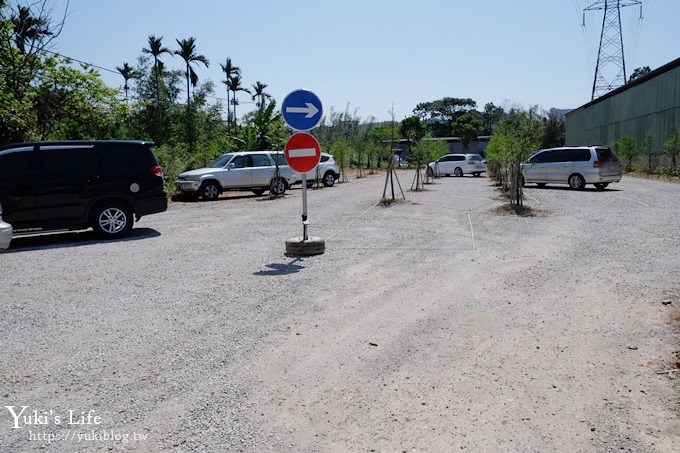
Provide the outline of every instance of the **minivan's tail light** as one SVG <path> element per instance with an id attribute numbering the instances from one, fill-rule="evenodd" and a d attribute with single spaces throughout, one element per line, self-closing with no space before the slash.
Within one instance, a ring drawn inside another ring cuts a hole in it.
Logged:
<path id="1" fill-rule="evenodd" d="M 593 168 L 598 168 L 602 167 L 602 161 L 598 160 L 596 160 L 595 162 L 594 160 Z"/>
<path id="2" fill-rule="evenodd" d="M 152 173 L 157 176 L 162 177 L 164 176 L 164 172 L 162 167 L 157 165 L 153 167 L 152 166 L 151 171 Z"/>

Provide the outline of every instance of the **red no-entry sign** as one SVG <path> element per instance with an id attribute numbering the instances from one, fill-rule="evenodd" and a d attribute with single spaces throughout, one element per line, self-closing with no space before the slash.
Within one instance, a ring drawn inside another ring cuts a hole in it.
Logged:
<path id="1" fill-rule="evenodd" d="M 320 160 L 320 146 L 317 140 L 311 134 L 304 132 L 299 132 L 292 135 L 288 140 L 284 149 L 284 154 L 289 166 L 294 170 L 301 173 L 306 173 L 314 169 L 318 164 Z"/>

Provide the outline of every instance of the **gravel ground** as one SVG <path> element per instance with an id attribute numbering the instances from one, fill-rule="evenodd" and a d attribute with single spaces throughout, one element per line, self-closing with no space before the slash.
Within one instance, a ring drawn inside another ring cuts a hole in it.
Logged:
<path id="1" fill-rule="evenodd" d="M 310 235 L 326 238 L 326 254 L 299 259 L 284 255 L 285 239 L 301 235 L 301 189 L 291 190 L 283 199 L 269 200 L 243 194 L 227 194 L 217 202 L 172 203 L 166 213 L 143 218 L 125 241 L 99 242 L 88 232 L 15 239 L 10 249 L 1 253 L 0 298 L 0 400 L 18 414 L 27 405 L 17 422 L 5 406 L 0 417 L 0 451 L 391 451 L 677 451 L 680 444 L 680 381 L 658 372 L 668 370 L 680 343 L 680 330 L 670 323 L 680 307 L 679 241 L 680 185 L 628 177 L 606 191 L 526 188 L 527 202 L 538 213 L 530 218 L 498 214 L 499 194 L 487 178 L 440 178 L 420 192 L 409 192 L 413 171 L 399 172 L 407 200 L 385 207 L 377 203 L 383 191 L 384 174 L 309 192 Z"/>

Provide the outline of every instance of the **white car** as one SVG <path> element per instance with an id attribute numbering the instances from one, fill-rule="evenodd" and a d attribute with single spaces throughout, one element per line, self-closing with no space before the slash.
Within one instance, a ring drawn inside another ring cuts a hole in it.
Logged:
<path id="1" fill-rule="evenodd" d="M 2 207 L 0 204 L 0 249 L 7 249 L 9 246 L 12 239 L 13 232 L 13 228 L 10 224 L 3 221 L 2 216 Z"/>
<path id="2" fill-rule="evenodd" d="M 217 199 L 221 193 L 227 190 L 249 190 L 258 195 L 262 195 L 266 190 L 270 190 L 274 193 L 283 194 L 290 185 L 296 182 L 299 177 L 287 164 L 283 153 L 275 151 L 244 151 L 224 154 L 211 163 L 208 167 L 187 171 L 180 174 L 176 182 L 176 186 L 182 193 L 200 196 L 206 200 L 212 201 Z M 277 161 L 279 169 L 280 178 L 277 182 L 275 176 Z"/>
<path id="3" fill-rule="evenodd" d="M 313 185 L 317 177 L 318 177 L 325 187 L 332 187 L 339 178 L 340 176 L 340 171 L 339 167 L 335 161 L 333 155 L 326 153 L 321 153 L 320 161 L 317 168 L 306 173 L 308 187 L 309 186 Z M 297 182 L 301 182 L 301 174 L 299 174 L 299 178 Z"/>
<path id="4" fill-rule="evenodd" d="M 453 174 L 455 176 L 462 176 L 465 174 L 471 174 L 477 178 L 481 173 L 486 171 L 486 165 L 481 155 L 477 154 L 448 154 L 441 157 L 436 162 L 429 162 L 427 170 L 428 176 L 439 176 L 444 175 L 449 176 Z"/>

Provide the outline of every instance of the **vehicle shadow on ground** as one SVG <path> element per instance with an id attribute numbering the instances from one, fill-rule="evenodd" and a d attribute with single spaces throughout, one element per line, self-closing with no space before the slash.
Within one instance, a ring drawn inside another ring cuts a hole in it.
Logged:
<path id="1" fill-rule="evenodd" d="M 276 276 L 287 275 L 300 272 L 305 267 L 296 263 L 303 260 L 299 257 L 295 257 L 293 260 L 288 263 L 272 263 L 264 265 L 270 269 L 254 272 L 254 275 L 261 276 Z"/>
<path id="2" fill-rule="evenodd" d="M 133 228 L 127 236 L 119 239 L 104 239 L 100 238 L 92 231 L 64 232 L 25 236 L 16 237 L 12 239 L 9 249 L 5 250 L 1 253 L 13 253 L 43 249 L 67 248 L 92 245 L 101 243 L 124 242 L 142 240 L 161 236 L 161 233 L 156 230 L 149 228 Z"/>
<path id="3" fill-rule="evenodd" d="M 224 194 L 220 196 L 217 200 L 212 201 L 208 201 L 203 199 L 199 197 L 194 197 L 182 195 L 173 195 L 170 200 L 174 202 L 189 203 L 195 203 L 199 204 L 206 203 L 212 203 L 216 201 L 222 201 L 244 199 L 248 199 L 259 198 L 263 195 L 256 195 L 252 193 L 239 192 L 234 194 Z"/>
<path id="4" fill-rule="evenodd" d="M 579 190 L 575 190 L 567 186 L 560 186 L 556 185 L 552 186 L 551 185 L 541 186 L 532 185 L 528 186 L 524 186 L 523 190 L 531 189 L 538 190 L 568 191 L 571 192 L 589 192 L 596 193 L 619 192 L 623 190 L 619 189 L 613 188 L 608 187 L 603 189 L 598 189 L 594 187 L 586 187 Z"/>

